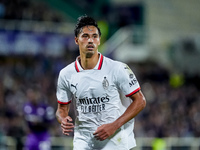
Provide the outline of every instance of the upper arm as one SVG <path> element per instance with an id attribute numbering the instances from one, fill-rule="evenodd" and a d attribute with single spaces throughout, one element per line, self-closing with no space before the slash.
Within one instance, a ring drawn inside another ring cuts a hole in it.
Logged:
<path id="1" fill-rule="evenodd" d="M 58 103 L 57 110 L 65 112 L 69 112 L 70 106 L 70 104 L 62 104 Z"/>
<path id="2" fill-rule="evenodd" d="M 146 100 L 141 90 L 138 91 L 138 92 L 130 96 L 130 97 L 133 101 L 134 102 L 142 106 L 143 107 L 147 106 L 146 105 Z"/>
<path id="3" fill-rule="evenodd" d="M 140 86 L 138 81 L 135 75 L 132 71 L 128 66 L 129 65 L 123 64 L 125 63 L 120 63 L 118 69 L 116 70 L 115 77 L 115 82 L 117 86 L 120 90 L 121 91 L 125 94 L 126 97 L 129 97 L 135 94 L 136 93 L 140 90 Z"/>
<path id="4" fill-rule="evenodd" d="M 71 93 L 68 79 L 67 72 L 65 70 L 61 70 L 61 73 L 60 71 L 57 83 L 57 88 L 56 95 L 58 103 L 63 104 L 67 104 L 71 102 L 72 97 L 72 93 Z"/>

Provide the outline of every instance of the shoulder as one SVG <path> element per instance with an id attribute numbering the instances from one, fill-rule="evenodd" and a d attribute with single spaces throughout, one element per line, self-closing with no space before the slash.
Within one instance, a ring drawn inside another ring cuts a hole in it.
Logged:
<path id="1" fill-rule="evenodd" d="M 67 76 L 71 75 L 76 72 L 75 67 L 75 61 L 71 63 L 62 69 L 61 70 L 59 74 L 59 76 Z"/>
<path id="2" fill-rule="evenodd" d="M 105 68 L 109 69 L 113 74 L 114 76 L 119 77 L 127 76 L 127 74 L 130 75 L 130 74 L 134 74 L 133 72 L 127 64 L 123 62 L 115 60 L 105 57 L 105 66 L 106 66 Z"/>
<path id="3" fill-rule="evenodd" d="M 105 66 L 109 66 L 109 67 L 113 69 L 111 70 L 118 70 L 121 66 L 125 65 L 127 65 L 122 62 L 115 60 L 112 59 L 105 56 L 104 55 L 104 59 L 103 63 L 105 63 Z"/>

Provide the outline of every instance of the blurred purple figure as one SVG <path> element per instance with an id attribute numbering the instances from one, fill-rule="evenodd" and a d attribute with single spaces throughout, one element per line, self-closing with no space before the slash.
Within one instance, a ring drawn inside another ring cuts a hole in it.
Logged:
<path id="1" fill-rule="evenodd" d="M 41 93 L 38 87 L 34 86 L 36 87 L 32 87 L 27 90 L 27 94 L 28 102 L 25 104 L 24 109 L 24 116 L 29 128 L 29 132 L 27 135 L 25 143 L 25 150 L 50 150 L 51 148 L 51 144 L 49 130 L 50 125 L 54 118 L 54 111 L 53 107 L 49 106 L 45 103 L 44 99 L 42 99 Z"/>

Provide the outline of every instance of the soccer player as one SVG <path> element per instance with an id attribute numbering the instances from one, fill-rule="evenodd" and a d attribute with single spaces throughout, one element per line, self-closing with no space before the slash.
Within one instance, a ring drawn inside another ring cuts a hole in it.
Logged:
<path id="1" fill-rule="evenodd" d="M 33 86 L 27 89 L 27 98 L 28 100 L 26 104 L 25 102 L 24 109 L 24 114 L 25 120 L 27 123 L 29 131 L 28 131 L 25 143 L 25 150 L 50 150 L 51 148 L 51 142 L 50 137 L 49 128 L 51 124 L 55 118 L 54 111 L 53 107 L 47 105 L 44 101 L 41 96 L 41 93 L 38 87 L 37 86 Z"/>
<path id="2" fill-rule="evenodd" d="M 56 115 L 58 122 L 61 124 L 62 132 L 67 135 L 74 130 L 74 137 L 73 144 L 74 150 L 90 150 L 88 149 L 97 150 L 128 150 L 136 146 L 133 130 L 134 121 L 134 117 L 145 107 L 146 103 L 145 98 L 142 93 L 138 82 L 134 74 L 128 66 L 121 62 L 112 60 L 104 56 L 98 52 L 98 47 L 100 44 L 101 32 L 95 20 L 92 18 L 85 15 L 78 18 L 75 28 L 75 43 L 78 45 L 80 54 L 75 61 L 61 70 L 59 74 L 57 86 L 57 95 L 58 105 Z M 71 102 L 75 103 L 77 114 L 75 125 L 72 123 L 72 119 L 68 114 Z M 124 106 L 120 97 L 121 92 L 127 97 L 132 98 L 130 105 Z"/>

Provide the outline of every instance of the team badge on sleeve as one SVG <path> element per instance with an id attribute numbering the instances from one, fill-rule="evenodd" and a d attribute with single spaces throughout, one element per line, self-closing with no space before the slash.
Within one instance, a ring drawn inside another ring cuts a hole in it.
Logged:
<path id="1" fill-rule="evenodd" d="M 135 76 L 133 74 L 129 74 L 129 78 L 131 79 Z"/>
<path id="2" fill-rule="evenodd" d="M 131 80 L 134 76 L 133 72 L 132 71 L 129 67 L 128 65 L 125 65 L 124 69 L 127 70 L 128 75 L 129 73 L 129 77 Z"/>
<path id="3" fill-rule="evenodd" d="M 107 90 L 109 85 L 109 83 L 107 79 L 106 78 L 105 76 L 102 83 L 103 87 L 103 88 Z"/>
<path id="4" fill-rule="evenodd" d="M 124 68 L 127 72 L 129 76 L 130 80 L 129 85 L 131 87 L 137 83 L 138 82 L 134 74 L 131 69 L 130 69 L 128 65 L 125 65 Z"/>

